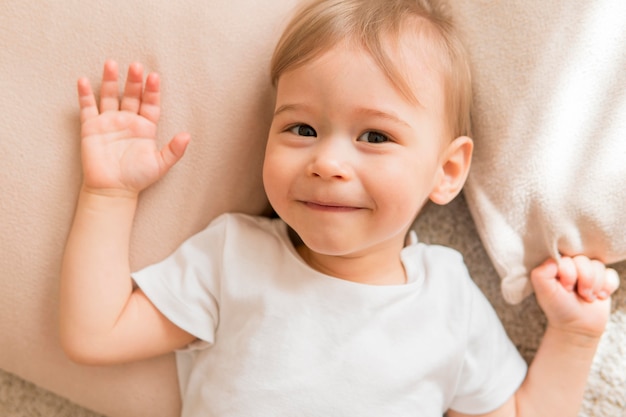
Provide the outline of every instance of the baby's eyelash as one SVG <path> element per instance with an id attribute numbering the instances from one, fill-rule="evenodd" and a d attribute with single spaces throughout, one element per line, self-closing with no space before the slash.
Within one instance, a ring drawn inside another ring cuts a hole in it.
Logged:
<path id="1" fill-rule="evenodd" d="M 390 141 L 390 138 L 386 135 L 380 132 L 376 131 L 367 131 L 360 135 L 357 139 L 357 141 L 361 141 L 369 143 L 385 143 Z"/>
<path id="2" fill-rule="evenodd" d="M 317 132 L 310 126 L 306 124 L 297 124 L 290 126 L 287 130 L 292 133 L 299 136 L 315 137 L 317 136 Z"/>

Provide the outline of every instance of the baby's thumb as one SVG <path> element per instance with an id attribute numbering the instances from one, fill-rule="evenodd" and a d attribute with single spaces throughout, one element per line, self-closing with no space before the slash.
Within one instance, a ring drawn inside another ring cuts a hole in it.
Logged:
<path id="1" fill-rule="evenodd" d="M 170 142 L 162 149 L 160 153 L 162 158 L 164 171 L 168 170 L 181 159 L 184 154 L 187 147 L 190 141 L 190 135 L 185 132 L 181 132 L 174 136 Z"/>

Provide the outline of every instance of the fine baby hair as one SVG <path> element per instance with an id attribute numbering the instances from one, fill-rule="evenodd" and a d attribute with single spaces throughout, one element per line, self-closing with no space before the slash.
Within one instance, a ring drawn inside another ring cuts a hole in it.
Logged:
<path id="1" fill-rule="evenodd" d="M 406 98 L 418 104 L 417 99 L 409 84 L 412 77 L 419 76 L 403 70 L 404 66 L 392 59 L 388 51 L 397 51 L 397 47 L 406 36 L 428 37 L 430 42 L 422 43 L 429 57 L 436 58 L 436 69 L 442 74 L 447 103 L 445 107 L 450 126 L 450 139 L 462 136 L 471 136 L 471 123 L 470 114 L 472 99 L 471 72 L 465 49 L 453 25 L 445 3 L 425 0 L 317 0 L 301 9 L 286 28 L 275 49 L 271 63 L 271 78 L 275 86 L 283 72 L 309 62 L 343 41 L 362 48 L 370 54 L 392 83 Z"/>

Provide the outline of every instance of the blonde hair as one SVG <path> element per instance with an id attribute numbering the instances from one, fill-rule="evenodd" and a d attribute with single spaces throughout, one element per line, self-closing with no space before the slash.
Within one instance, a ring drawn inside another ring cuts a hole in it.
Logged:
<path id="1" fill-rule="evenodd" d="M 465 50 L 443 6 L 428 0 L 317 0 L 300 10 L 289 23 L 278 43 L 271 61 L 271 73 L 272 81 L 276 86 L 281 75 L 285 72 L 305 64 L 345 40 L 357 42 L 370 54 L 390 80 L 408 100 L 418 102 L 408 83 L 386 51 L 384 39 L 398 39 L 401 35 L 406 23 L 415 21 L 428 22 L 433 30 L 426 31 L 433 36 L 428 36 L 440 61 L 439 65 L 444 81 L 446 107 L 451 136 L 471 136 L 471 120 L 470 115 L 472 98 L 470 69 Z M 419 30 L 419 36 L 424 36 L 424 24 L 408 26 Z"/>

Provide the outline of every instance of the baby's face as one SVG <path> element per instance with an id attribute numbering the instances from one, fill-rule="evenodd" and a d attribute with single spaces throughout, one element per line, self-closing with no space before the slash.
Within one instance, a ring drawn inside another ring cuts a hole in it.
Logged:
<path id="1" fill-rule="evenodd" d="M 420 53 L 404 54 L 404 62 L 411 64 L 415 75 L 410 81 L 420 104 L 411 103 L 394 87 L 369 54 L 359 49 L 339 45 L 309 63 L 284 73 L 278 81 L 276 107 L 267 145 L 263 175 L 266 192 L 273 207 L 283 220 L 297 232 L 310 252 L 307 256 L 355 256 L 386 253 L 397 255 L 404 244 L 405 236 L 418 211 L 427 199 L 440 175 L 441 155 L 445 146 L 444 97 L 443 83 L 438 74 L 422 62 Z"/>

